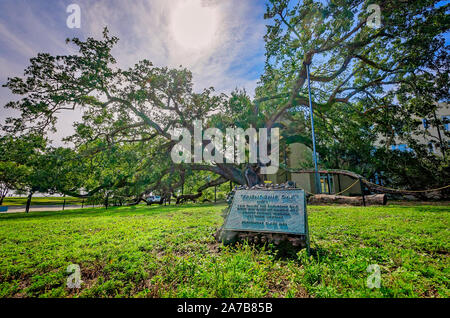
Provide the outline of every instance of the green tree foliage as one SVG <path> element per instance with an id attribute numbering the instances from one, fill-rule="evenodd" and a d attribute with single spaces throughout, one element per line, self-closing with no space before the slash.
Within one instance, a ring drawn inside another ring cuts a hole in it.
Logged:
<path id="1" fill-rule="evenodd" d="M 441 185 L 448 181 L 448 148 L 445 142 L 433 141 L 439 146 L 440 154 L 431 155 L 425 151 L 427 145 L 419 145 L 413 135 L 423 133 L 420 128 L 422 118 L 429 118 L 435 127 L 442 126 L 442 122 L 434 116 L 438 102 L 449 100 L 449 69 L 448 48 L 445 44 L 444 34 L 449 28 L 448 5 L 439 4 L 440 1 L 365 1 L 339 0 L 326 2 L 309 0 L 297 2 L 284 1 L 269 1 L 265 17 L 270 21 L 265 38 L 266 44 L 266 68 L 257 92 L 257 101 L 261 102 L 261 107 L 267 118 L 266 127 L 280 121 L 291 129 L 291 139 L 310 146 L 310 126 L 308 118 L 308 104 L 306 78 L 306 64 L 310 64 L 312 96 L 321 165 L 325 168 L 349 169 L 370 177 L 375 171 L 383 171 L 386 178 L 394 184 L 411 187 Z M 390 146 L 397 140 L 405 140 L 415 152 L 409 153 L 390 152 Z M 373 13 L 368 7 L 374 3 L 380 6 L 381 24 L 378 28 L 368 25 Z"/>
<path id="2" fill-rule="evenodd" d="M 23 192 L 28 193 L 27 212 L 33 194 L 37 192 L 59 192 L 69 188 L 78 177 L 70 168 L 68 161 L 72 159 L 73 153 L 70 149 L 48 147 L 46 141 L 42 136 L 36 135 L 25 135 L 20 137 L 4 136 L 0 139 L 0 172 L 1 182 L 9 188 Z"/>

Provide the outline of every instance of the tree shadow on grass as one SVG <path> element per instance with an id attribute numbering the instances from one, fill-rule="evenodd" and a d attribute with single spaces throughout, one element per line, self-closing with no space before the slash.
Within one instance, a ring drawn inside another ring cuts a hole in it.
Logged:
<path id="1" fill-rule="evenodd" d="M 100 207 L 92 208 L 88 207 L 84 208 L 60 211 L 38 211 L 27 213 L 21 212 L 0 214 L 0 220 L 35 219 L 49 218 L 53 217 L 64 218 L 89 217 L 114 215 L 115 216 L 127 216 L 131 213 L 137 213 L 145 215 L 154 215 L 171 212 L 175 212 L 189 208 L 196 208 L 200 207 L 203 208 L 216 206 L 213 204 L 182 204 L 184 205 L 154 206 L 141 205 L 123 206 L 111 206 L 107 209 L 104 207 Z"/>

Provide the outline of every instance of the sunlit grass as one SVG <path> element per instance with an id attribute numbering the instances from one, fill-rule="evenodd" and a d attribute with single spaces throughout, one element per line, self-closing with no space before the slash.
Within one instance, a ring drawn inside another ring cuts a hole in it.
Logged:
<path id="1" fill-rule="evenodd" d="M 274 247 L 256 248 L 245 244 L 233 247 L 225 247 L 216 243 L 212 235 L 222 222 L 220 214 L 225 205 L 186 205 L 182 206 L 144 206 L 85 209 L 81 210 L 8 214 L 0 215 L 0 296 L 7 297 L 306 297 L 449 297 L 449 206 L 332 207 L 310 206 L 308 211 L 311 237 L 311 256 L 307 256 L 304 249 L 292 257 L 279 258 Z M 83 283 L 80 289 L 66 289 L 67 266 L 73 263 L 80 265 Z M 366 270 L 369 264 L 378 264 L 381 268 L 381 289 L 369 289 L 365 283 L 369 274 Z"/>

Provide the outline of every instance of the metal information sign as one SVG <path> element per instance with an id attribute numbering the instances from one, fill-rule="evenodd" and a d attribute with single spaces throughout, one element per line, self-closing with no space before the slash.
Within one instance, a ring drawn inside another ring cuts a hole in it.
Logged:
<path id="1" fill-rule="evenodd" d="M 300 189 L 289 189 L 285 190 L 237 190 L 234 196 L 231 208 L 225 223 L 224 230 L 241 231 L 265 232 L 301 235 L 305 235 L 308 241 L 308 228 L 306 208 L 306 200 L 304 191 Z"/>

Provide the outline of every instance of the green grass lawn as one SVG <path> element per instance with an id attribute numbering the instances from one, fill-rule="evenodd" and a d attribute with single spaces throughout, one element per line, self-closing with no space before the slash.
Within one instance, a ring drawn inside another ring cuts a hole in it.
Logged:
<path id="1" fill-rule="evenodd" d="M 77 205 L 81 205 L 83 200 L 84 199 L 72 197 L 32 197 L 31 205 L 62 205 L 65 198 L 66 202 L 66 205 L 72 204 Z M 2 206 L 15 206 L 26 205 L 27 197 L 5 197 Z"/>
<path id="2" fill-rule="evenodd" d="M 450 264 L 449 259 L 449 206 L 419 206 L 351 207 L 309 206 L 309 215 L 312 255 L 308 257 L 304 249 L 292 257 L 278 257 L 274 247 L 256 248 L 245 244 L 233 247 L 225 247 L 216 243 L 212 235 L 222 222 L 220 214 L 225 205 L 187 205 L 183 206 L 147 206 L 112 208 L 107 210 L 100 208 L 68 211 L 7 214 L 0 215 L 0 297 L 308 297 L 449 297 Z M 80 289 L 66 289 L 67 266 L 73 263 L 80 265 L 83 283 Z M 366 284 L 369 264 L 378 264 L 381 269 L 381 288 L 369 289 Z"/>

